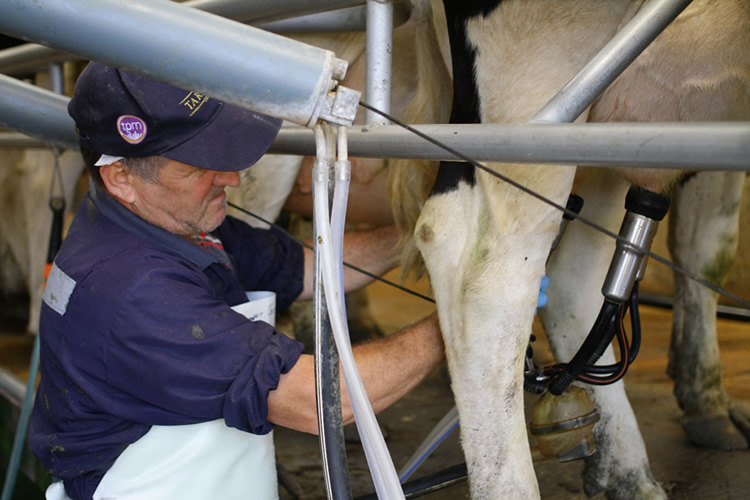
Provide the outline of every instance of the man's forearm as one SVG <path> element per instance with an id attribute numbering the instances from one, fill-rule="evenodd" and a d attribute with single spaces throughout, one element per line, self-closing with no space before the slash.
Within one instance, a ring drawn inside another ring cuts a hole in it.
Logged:
<path id="1" fill-rule="evenodd" d="M 380 340 L 355 346 L 353 350 L 358 370 L 374 411 L 379 412 L 395 402 L 415 387 L 445 360 L 444 346 L 436 314 L 433 314 L 398 333 Z M 295 365 L 288 373 L 281 376 L 278 388 L 269 394 L 269 421 L 275 424 L 314 434 L 318 432 L 317 423 L 316 400 L 314 373 L 314 360 L 312 355 L 303 354 Z M 353 412 L 347 389 L 342 374 L 341 391 L 342 418 L 345 424 L 353 421 Z"/>
<path id="2" fill-rule="evenodd" d="M 343 258 L 345 262 L 362 269 L 372 274 L 379 276 L 395 268 L 398 262 L 398 255 L 395 248 L 398 241 L 399 234 L 396 226 L 392 225 L 370 230 L 345 234 L 344 253 Z M 344 266 L 344 283 L 346 291 L 356 290 L 372 282 L 372 278 L 356 270 Z"/>
<path id="3" fill-rule="evenodd" d="M 373 408 L 376 413 L 389 406 L 413 389 L 445 361 L 444 346 L 436 312 L 398 333 L 375 342 L 354 346 L 354 355 L 361 378 Z M 342 415 L 346 423 L 354 418 L 345 385 L 342 381 Z"/>
<path id="4" fill-rule="evenodd" d="M 397 265 L 398 255 L 395 249 L 398 239 L 398 231 L 394 224 L 370 230 L 347 232 L 344 237 L 344 245 L 343 260 L 348 263 L 375 275 L 379 276 L 391 270 Z M 372 277 L 344 266 L 344 281 L 345 291 L 358 290 L 372 281 Z M 302 293 L 299 297 L 300 300 L 311 300 L 313 290 L 313 252 L 305 248 L 305 265 L 304 288 Z"/>

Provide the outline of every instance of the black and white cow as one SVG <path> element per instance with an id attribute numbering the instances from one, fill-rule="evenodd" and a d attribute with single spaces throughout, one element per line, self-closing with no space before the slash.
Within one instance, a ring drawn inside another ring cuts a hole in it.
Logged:
<path id="1" fill-rule="evenodd" d="M 546 272 L 551 276 L 550 305 L 540 313 L 557 359 L 570 359 L 593 323 L 603 299 L 600 291 L 614 248 L 613 242 L 583 225 L 572 224 L 547 268 L 547 259 L 560 224 L 561 213 L 495 177 L 464 164 L 441 163 L 434 185 L 415 223 L 413 233 L 435 293 L 461 425 L 461 433 L 473 498 L 533 498 L 539 496 L 524 422 L 523 361 L 536 304 L 539 280 Z M 444 0 L 453 64 L 453 105 L 451 118 L 453 122 L 525 123 L 541 109 L 645 3 L 637 0 L 560 0 L 553 2 L 526 0 L 459 1 Z M 750 3 L 745 0 L 695 0 L 579 119 L 583 121 L 717 121 L 750 119 Z M 702 324 L 714 322 L 715 298 L 681 283 L 678 303 L 673 372 L 677 377 L 677 393 L 689 419 L 701 427 L 706 423 L 722 430 L 707 438 L 748 446 L 734 422 L 748 435 L 747 417 L 729 401 L 720 385 L 714 333 L 692 329 L 692 314 L 706 314 Z M 585 489 L 589 495 L 605 490 L 609 499 L 665 498 L 664 491 L 651 475 L 645 447 L 621 382 L 589 391 L 602 416 L 595 429 L 598 453 L 586 460 Z M 599 170 L 533 165 L 494 164 L 490 167 L 562 206 L 574 187 L 585 198 L 584 214 L 616 232 L 623 219 L 624 195 L 632 183 L 656 193 L 667 193 L 678 179 L 672 170 Z M 732 254 L 736 239 L 736 185 L 742 185 L 743 174 L 716 174 L 708 191 L 728 196 L 714 201 L 712 210 L 717 219 L 702 236 L 693 232 L 674 239 L 682 245 L 675 258 L 700 273 L 710 263 Z M 704 355 L 705 346 L 689 347 L 701 334 L 712 347 L 710 355 Z M 601 360 L 611 364 L 615 359 L 610 349 Z M 703 223 L 694 214 L 682 215 L 698 225 Z M 696 253 L 685 246 L 699 243 L 703 246 Z M 422 78 L 421 84 L 432 84 L 437 78 Z M 417 8 L 427 10 L 426 2 L 417 2 Z"/>

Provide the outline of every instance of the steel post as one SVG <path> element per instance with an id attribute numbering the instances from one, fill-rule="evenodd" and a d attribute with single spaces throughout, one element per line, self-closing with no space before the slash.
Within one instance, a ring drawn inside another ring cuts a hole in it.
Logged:
<path id="1" fill-rule="evenodd" d="M 393 46 L 393 2 L 389 0 L 367 0 L 366 58 L 366 77 L 365 98 L 368 104 L 383 112 L 390 113 L 391 105 L 392 62 Z M 365 124 L 378 123 L 389 123 L 381 116 L 367 109 L 365 116 Z"/>

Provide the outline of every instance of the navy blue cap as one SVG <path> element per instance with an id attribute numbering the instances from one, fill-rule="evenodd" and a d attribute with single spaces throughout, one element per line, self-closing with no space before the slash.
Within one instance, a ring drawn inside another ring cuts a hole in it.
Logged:
<path id="1" fill-rule="evenodd" d="M 227 171 L 241 170 L 257 162 L 265 153 L 275 138 L 281 125 L 281 120 L 225 103 L 196 92 L 181 89 L 95 62 L 90 62 L 81 74 L 76 84 L 74 93 L 67 110 L 76 122 L 81 145 L 88 149 L 111 156 L 129 157 L 162 156 L 204 169 Z"/>

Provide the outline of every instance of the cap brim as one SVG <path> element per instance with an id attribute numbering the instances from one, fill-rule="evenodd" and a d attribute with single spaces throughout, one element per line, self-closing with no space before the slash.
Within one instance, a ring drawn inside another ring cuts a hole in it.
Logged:
<path id="1" fill-rule="evenodd" d="M 204 169 L 223 171 L 239 171 L 256 163 L 266 152 L 278 134 L 282 121 L 278 119 L 242 108 L 223 103 L 223 107 L 210 124 L 194 136 L 171 149 L 160 154 L 165 157 Z"/>

